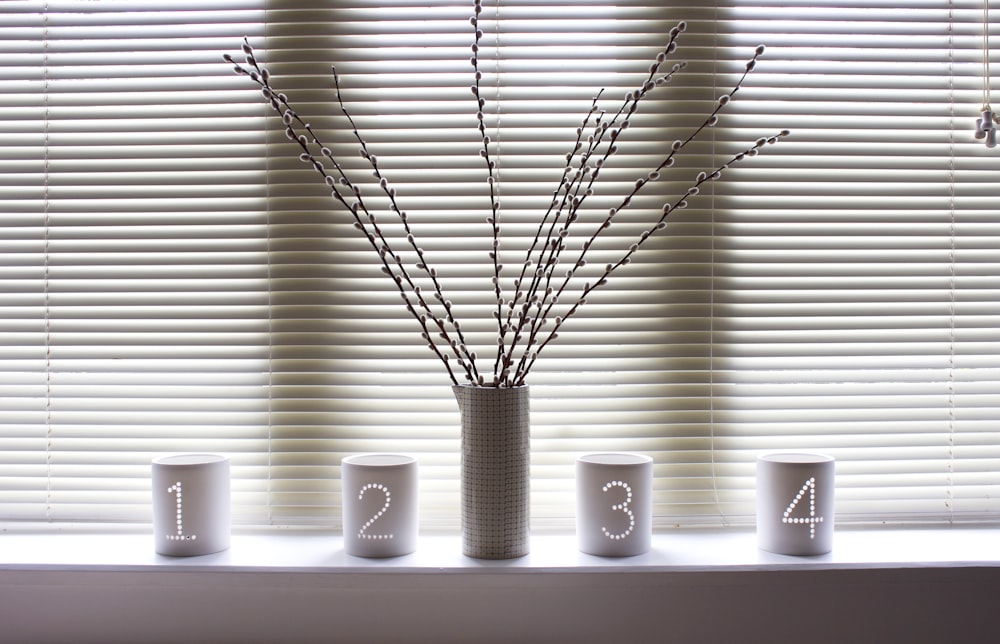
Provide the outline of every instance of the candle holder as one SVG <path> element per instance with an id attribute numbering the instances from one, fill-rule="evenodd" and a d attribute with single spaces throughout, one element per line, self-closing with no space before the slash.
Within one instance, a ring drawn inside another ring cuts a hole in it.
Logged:
<path id="1" fill-rule="evenodd" d="M 579 551 L 601 556 L 631 556 L 647 552 L 651 546 L 652 520 L 652 458 L 645 455 L 621 453 L 601 453 L 581 456 L 576 460 L 577 493 L 577 537 Z"/>
<path id="2" fill-rule="evenodd" d="M 417 497 L 418 489 L 417 460 L 410 456 L 391 454 L 363 454 L 346 457 L 342 461 L 342 504 L 344 543 L 346 554 L 364 557 L 391 557 L 412 553 L 416 548 L 418 529 L 418 510 Z"/>
<path id="3" fill-rule="evenodd" d="M 786 555 L 815 555 L 824 554 L 832 550 L 834 515 L 835 460 L 829 455 L 795 452 L 763 454 L 757 458 L 756 479 L 756 518 L 758 545 L 763 550 Z"/>
<path id="4" fill-rule="evenodd" d="M 152 493 L 154 542 L 156 553 L 172 556 L 197 556 L 225 550 L 230 547 L 230 467 L 228 457 L 211 454 L 183 454 L 155 458 L 152 462 Z"/>

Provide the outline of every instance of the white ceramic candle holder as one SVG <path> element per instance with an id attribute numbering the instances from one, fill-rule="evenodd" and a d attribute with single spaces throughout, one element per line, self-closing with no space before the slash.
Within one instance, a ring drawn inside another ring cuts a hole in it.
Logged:
<path id="1" fill-rule="evenodd" d="M 757 535 L 759 548 L 771 552 L 788 555 L 818 555 L 832 551 L 834 523 L 835 460 L 829 455 L 797 452 L 784 452 L 762 455 L 757 458 L 756 482 Z"/>
<path id="2" fill-rule="evenodd" d="M 576 460 L 577 536 L 579 551 L 601 556 L 631 556 L 647 552 L 651 546 L 652 523 L 652 458 L 646 455 L 622 453 L 600 453 L 581 456 Z"/>
<path id="3" fill-rule="evenodd" d="M 410 456 L 394 454 L 361 454 L 343 458 L 341 476 L 343 497 L 342 504 L 344 543 L 346 554 L 364 557 L 389 557 L 407 554 L 415 551 L 418 534 L 418 476 L 416 459 Z"/>
<path id="4" fill-rule="evenodd" d="M 227 549 L 230 545 L 230 466 L 228 457 L 211 454 L 183 454 L 156 458 L 152 462 L 152 493 L 154 542 L 156 553 L 173 556 L 194 556 L 212 553 Z"/>

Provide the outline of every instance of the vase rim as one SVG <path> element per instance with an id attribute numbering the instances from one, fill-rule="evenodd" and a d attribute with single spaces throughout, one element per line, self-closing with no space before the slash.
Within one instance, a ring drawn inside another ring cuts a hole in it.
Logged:
<path id="1" fill-rule="evenodd" d="M 527 383 L 513 386 L 480 385 L 474 384 L 462 383 L 462 384 L 451 385 L 453 389 L 480 389 L 484 390 L 488 389 L 503 390 L 516 390 L 530 387 Z"/>

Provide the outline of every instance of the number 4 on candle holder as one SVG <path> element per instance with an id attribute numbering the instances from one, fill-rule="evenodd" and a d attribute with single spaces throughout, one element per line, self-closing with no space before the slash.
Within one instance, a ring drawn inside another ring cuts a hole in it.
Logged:
<path id="1" fill-rule="evenodd" d="M 815 539 L 816 533 L 816 525 L 823 522 L 823 516 L 816 516 L 816 482 L 815 477 L 810 477 L 802 486 L 798 492 L 785 509 L 782 519 L 782 523 L 789 524 L 799 524 L 808 525 L 810 532 L 810 539 Z M 800 503 L 807 492 L 809 495 L 809 512 L 808 517 L 793 517 L 792 514 Z"/>

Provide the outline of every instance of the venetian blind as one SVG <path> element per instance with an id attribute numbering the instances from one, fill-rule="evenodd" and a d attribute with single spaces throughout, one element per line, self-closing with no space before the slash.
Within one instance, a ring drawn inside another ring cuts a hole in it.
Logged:
<path id="1" fill-rule="evenodd" d="M 739 108 L 744 128 L 781 121 L 795 133 L 778 154 L 759 158 L 717 189 L 714 427 L 717 460 L 740 476 L 719 480 L 723 505 L 737 515 L 748 496 L 750 470 L 741 454 L 795 445 L 829 452 L 838 458 L 837 507 L 839 520 L 982 520 L 996 517 L 998 418 L 998 276 L 997 153 L 974 138 L 974 121 L 982 104 L 983 5 L 979 2 L 795 2 L 775 4 L 738 0 L 719 12 L 729 47 L 764 40 L 773 53 Z"/>
<path id="2" fill-rule="evenodd" d="M 0 420 L 0 514 L 4 519 L 64 521 L 149 521 L 151 458 L 175 451 L 210 451 L 231 455 L 238 476 L 233 490 L 239 520 L 260 519 L 267 500 L 268 289 L 264 120 L 252 93 L 230 78 L 217 53 L 244 36 L 262 33 L 263 4 L 252 0 L 192 1 L 0 2 Z"/>
<path id="3" fill-rule="evenodd" d="M 362 451 L 407 451 L 420 459 L 422 526 L 452 528 L 457 524 L 458 420 L 448 381 L 371 254 L 249 86 L 218 61 L 247 35 L 279 86 L 360 177 L 368 171 L 335 104 L 329 66 L 336 64 L 348 105 L 476 343 L 487 348 L 491 340 L 487 199 L 470 85 L 471 3 L 272 0 L 266 3 L 18 2 L 0 4 L 4 24 L 0 137 L 4 137 L 3 221 L 4 379 L 0 502 L 4 518 L 67 520 L 144 520 L 149 459 L 159 451 L 216 451 L 232 456 L 237 517 L 242 523 L 338 524 L 340 457 Z M 641 80 L 673 23 L 688 21 L 679 54 L 689 68 L 644 102 L 583 218 L 598 223 L 604 212 L 730 89 L 759 42 L 769 49 L 722 119 L 673 174 L 648 187 L 591 258 L 601 266 L 698 171 L 718 164 L 753 139 L 790 127 L 794 135 L 714 182 L 568 323 L 532 372 L 533 525 L 572 525 L 574 457 L 590 450 L 642 451 L 655 458 L 655 510 L 661 525 L 752 521 L 754 457 L 772 449 L 815 449 L 834 454 L 838 462 L 838 520 L 988 519 L 996 481 L 997 360 L 993 152 L 972 139 L 972 120 L 980 105 L 982 10 L 974 3 L 718 3 L 504 3 L 485 9 L 480 57 L 490 133 L 497 147 L 505 257 L 518 258 L 558 182 L 578 125 L 599 88 L 610 110 Z"/>

